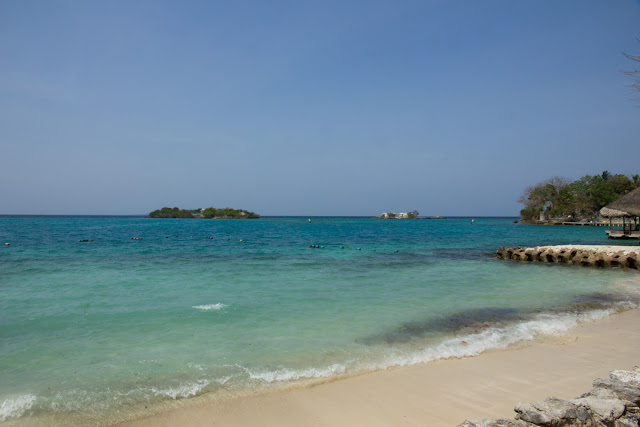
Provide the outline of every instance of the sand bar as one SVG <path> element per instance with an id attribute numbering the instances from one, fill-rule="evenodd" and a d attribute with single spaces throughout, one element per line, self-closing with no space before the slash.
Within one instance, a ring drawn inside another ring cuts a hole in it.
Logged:
<path id="1" fill-rule="evenodd" d="M 476 420 L 514 416 L 513 407 L 520 401 L 538 401 L 549 395 L 566 399 L 573 398 L 590 389 L 592 380 L 597 377 L 606 377 L 611 369 L 629 369 L 640 364 L 640 310 L 636 309 L 595 322 L 582 324 L 560 337 L 546 338 L 518 348 L 488 352 L 472 358 L 443 360 L 426 364 L 385 370 L 349 377 L 312 386 L 223 401 L 190 404 L 124 424 L 128 426 L 194 426 L 217 425 L 244 426 L 394 426 L 398 425 L 455 426 L 466 419 Z"/>

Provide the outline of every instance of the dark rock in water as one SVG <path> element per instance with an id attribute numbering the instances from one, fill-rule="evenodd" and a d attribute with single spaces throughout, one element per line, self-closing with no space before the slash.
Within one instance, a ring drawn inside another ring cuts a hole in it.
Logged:
<path id="1" fill-rule="evenodd" d="M 639 426 L 640 414 L 640 368 L 634 367 L 633 371 L 614 370 L 610 372 L 610 378 L 606 379 L 601 378 L 594 380 L 592 390 L 570 401 L 549 397 L 542 401 L 534 403 L 524 402 L 518 403 L 514 409 L 517 414 L 515 420 L 505 419 L 486 419 L 480 422 L 466 421 L 457 427 L 495 427 L 546 426 L 600 426 L 623 427 Z"/>

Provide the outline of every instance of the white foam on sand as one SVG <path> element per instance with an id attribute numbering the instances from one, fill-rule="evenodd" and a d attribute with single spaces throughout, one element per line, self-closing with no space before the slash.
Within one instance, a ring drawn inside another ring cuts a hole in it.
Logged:
<path id="1" fill-rule="evenodd" d="M 443 359 L 473 357 L 489 350 L 498 349 L 505 349 L 515 344 L 531 341 L 543 335 L 562 335 L 582 323 L 597 321 L 620 311 L 637 307 L 635 303 L 625 302 L 606 309 L 593 310 L 586 312 L 570 312 L 551 314 L 540 314 L 529 320 L 488 327 L 482 331 L 448 338 L 438 344 L 414 350 L 391 349 L 380 359 L 373 361 L 356 361 L 352 360 L 321 367 L 312 367 L 297 369 L 283 367 L 278 369 L 252 370 L 239 366 L 248 374 L 250 379 L 265 383 L 277 383 L 308 379 L 326 378 L 351 372 L 366 370 L 374 371 L 394 367 L 407 366 L 427 363 Z"/>
<path id="2" fill-rule="evenodd" d="M 541 335 L 560 335 L 575 327 L 580 323 L 590 322 L 605 318 L 618 311 L 616 308 L 588 311 L 590 312 L 581 313 L 541 314 L 530 320 L 503 326 L 490 327 L 480 332 L 447 339 L 437 345 L 409 354 L 403 353 L 390 355 L 380 364 L 368 367 L 372 370 L 384 369 L 394 366 L 405 366 L 431 362 L 439 359 L 473 357 L 491 349 L 504 349 L 514 344 L 530 341 Z M 637 306 L 631 303 L 621 304 L 627 309 Z"/>
<path id="3" fill-rule="evenodd" d="M 10 398 L 5 400 L 0 403 L 0 421 L 4 421 L 9 418 L 16 418 L 21 416 L 28 410 L 33 406 L 36 401 L 36 396 L 30 394 L 26 394 Z"/>
<path id="4" fill-rule="evenodd" d="M 209 384 L 209 380 L 199 380 L 193 383 L 182 384 L 181 386 L 165 388 L 163 389 L 151 388 L 151 391 L 157 396 L 162 396 L 160 395 L 171 397 L 172 399 L 183 398 L 187 397 L 194 396 L 204 389 Z"/>
<path id="5" fill-rule="evenodd" d="M 295 370 L 286 368 L 272 371 L 262 371 L 256 372 L 252 371 L 248 371 L 249 376 L 251 379 L 258 380 L 269 383 L 298 380 L 301 379 L 324 378 L 330 377 L 334 375 L 343 374 L 346 370 L 346 366 L 341 364 L 335 364 L 322 368 L 308 368 L 299 370 Z"/>

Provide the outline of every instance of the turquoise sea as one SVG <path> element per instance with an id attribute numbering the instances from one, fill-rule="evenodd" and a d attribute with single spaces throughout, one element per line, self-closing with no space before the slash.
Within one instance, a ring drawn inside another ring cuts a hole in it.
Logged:
<path id="1" fill-rule="evenodd" d="M 564 332 L 580 321 L 593 320 L 637 305 L 640 285 L 637 272 L 497 260 L 490 256 L 499 246 L 561 244 L 608 244 L 603 228 L 513 224 L 513 218 L 461 218 L 434 220 L 380 220 L 361 218 L 263 218 L 255 220 L 156 219 L 116 217 L 0 217 L 0 421 L 11 424 L 98 425 L 129 418 L 147 407 L 206 394 L 235 395 L 356 372 L 427 362 L 440 358 L 472 356 L 491 348 L 502 348 L 543 334 Z"/>

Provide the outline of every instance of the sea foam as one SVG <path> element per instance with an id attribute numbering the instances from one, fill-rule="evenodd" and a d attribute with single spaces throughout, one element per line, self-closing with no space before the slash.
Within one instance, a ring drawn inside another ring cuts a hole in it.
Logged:
<path id="1" fill-rule="evenodd" d="M 183 398 L 187 397 L 194 396 L 204 389 L 205 387 L 209 385 L 209 380 L 197 380 L 196 382 L 183 384 L 179 386 L 175 387 L 171 387 L 163 389 L 151 388 L 151 391 L 157 396 L 165 396 L 173 398 L 171 399 Z"/>
<path id="2" fill-rule="evenodd" d="M 227 307 L 229 306 L 221 303 L 217 303 L 215 304 L 202 305 L 196 306 L 192 306 L 192 308 L 205 311 L 216 311 Z"/>
<path id="3" fill-rule="evenodd" d="M 36 396 L 30 394 L 22 395 L 4 400 L 0 405 L 0 421 L 4 421 L 9 418 L 16 418 L 21 416 L 28 410 L 33 406 L 36 401 Z"/>
<path id="4" fill-rule="evenodd" d="M 430 362 L 441 359 L 471 357 L 476 356 L 490 349 L 504 349 L 514 344 L 530 341 L 541 335 L 559 335 L 565 333 L 580 323 L 595 321 L 609 316 L 619 310 L 614 307 L 613 308 L 594 310 L 582 313 L 539 314 L 530 320 L 503 326 L 491 326 L 480 332 L 448 338 L 435 346 L 407 354 L 399 352 L 388 356 L 380 363 L 369 364 L 368 369 L 373 370 L 384 369 L 394 366 L 404 366 Z M 618 308 L 627 309 L 635 304 L 621 303 Z"/>
<path id="5" fill-rule="evenodd" d="M 249 376 L 251 379 L 258 380 L 268 383 L 288 381 L 317 378 L 324 378 L 344 373 L 346 372 L 346 366 L 341 364 L 335 364 L 322 368 L 309 368 L 298 370 L 296 370 L 285 368 L 273 371 L 262 371 L 258 372 L 248 371 Z"/>
<path id="6" fill-rule="evenodd" d="M 425 347 L 417 351 L 395 348 L 388 349 L 383 357 L 372 360 L 351 360 L 326 366 L 320 366 L 295 369 L 285 367 L 271 370 L 254 370 L 241 367 L 248 375 L 250 379 L 266 383 L 275 383 L 309 379 L 326 378 L 354 371 L 387 369 L 391 367 L 421 364 L 449 358 L 473 357 L 492 349 L 505 349 L 512 345 L 533 340 L 542 335 L 561 335 L 583 322 L 597 321 L 619 311 L 637 307 L 637 303 L 621 302 L 609 308 L 583 312 L 541 313 L 528 320 L 491 326 L 481 331 L 447 338 L 437 344 Z"/>

